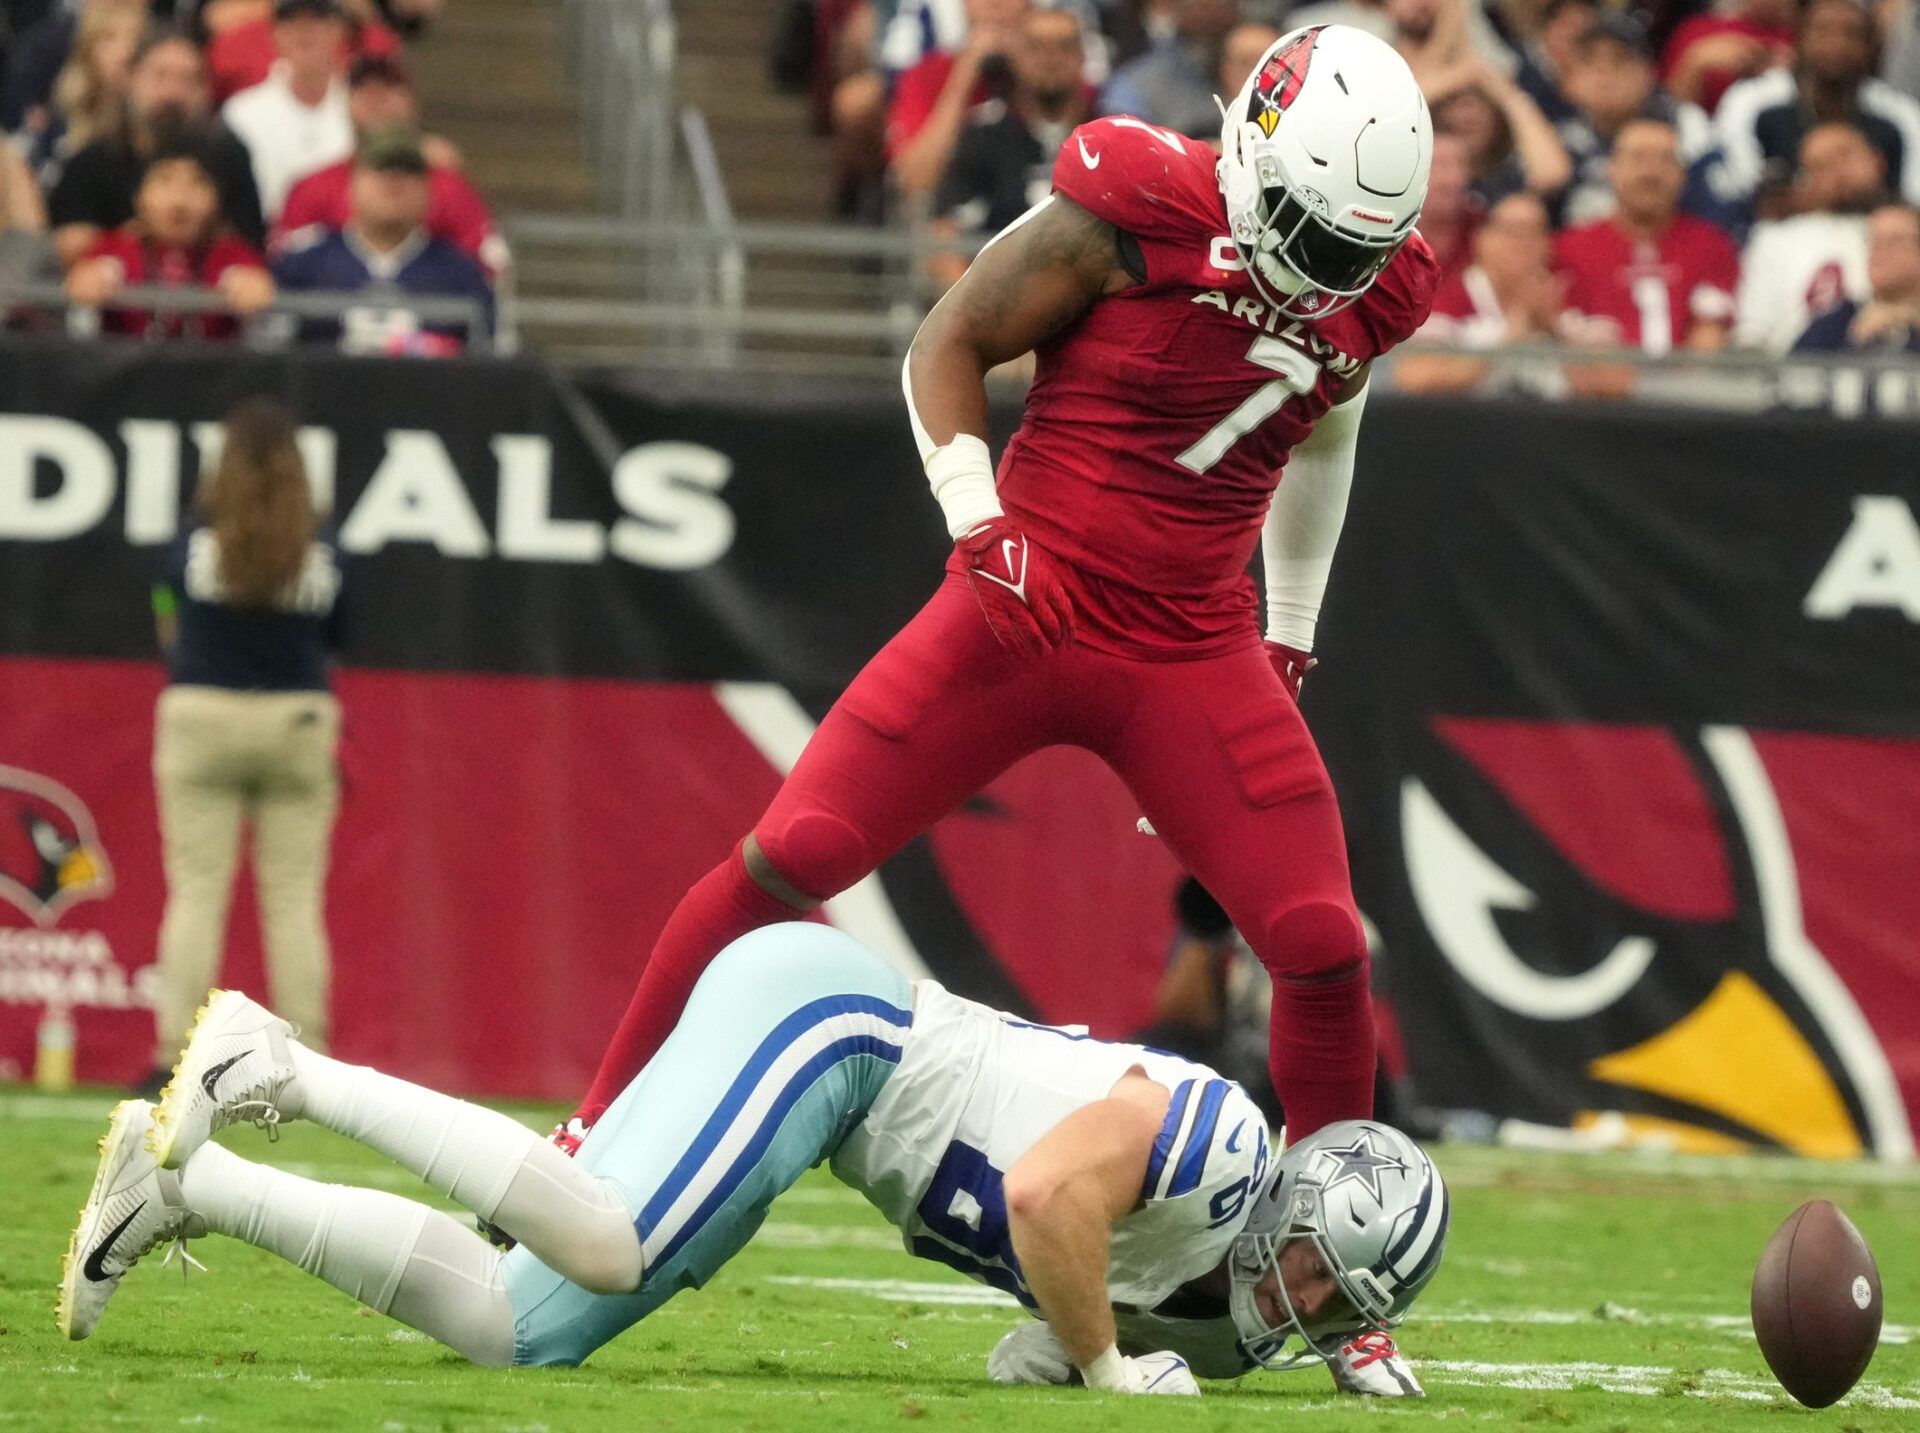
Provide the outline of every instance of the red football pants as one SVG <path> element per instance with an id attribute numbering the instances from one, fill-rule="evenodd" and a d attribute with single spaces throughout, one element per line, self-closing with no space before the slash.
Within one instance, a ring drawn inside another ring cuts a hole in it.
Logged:
<path id="1" fill-rule="evenodd" d="M 822 722 L 754 832 L 766 860 L 797 890 L 822 901 L 848 888 L 1019 759 L 1050 744 L 1076 744 L 1097 754 L 1122 778 L 1173 855 L 1214 894 L 1274 979 L 1271 1070 L 1295 1140 L 1334 1120 L 1371 1114 L 1375 1043 L 1363 932 L 1352 901 L 1342 825 L 1328 776 L 1298 709 L 1258 645 L 1208 659 L 1154 662 L 1106 654 L 1075 644 L 1037 659 L 1017 659 L 994 639 L 963 576 L 950 574 L 928 604 L 863 670 Z M 794 914 L 750 882 L 738 851 L 693 888 L 664 931 L 581 1113 L 590 1121 L 636 1075 L 671 1030 L 699 973 L 722 947 L 748 930 Z"/>

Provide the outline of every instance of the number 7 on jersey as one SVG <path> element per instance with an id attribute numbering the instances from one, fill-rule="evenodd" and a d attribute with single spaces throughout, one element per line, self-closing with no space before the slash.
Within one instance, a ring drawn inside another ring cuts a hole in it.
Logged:
<path id="1" fill-rule="evenodd" d="M 1248 361 L 1282 375 L 1254 390 L 1246 399 L 1176 459 L 1180 465 L 1197 474 L 1204 474 L 1220 461 L 1230 447 L 1276 413 L 1290 397 L 1311 392 L 1320 377 L 1321 364 L 1285 342 L 1270 336 L 1256 337 L 1248 352 Z"/>

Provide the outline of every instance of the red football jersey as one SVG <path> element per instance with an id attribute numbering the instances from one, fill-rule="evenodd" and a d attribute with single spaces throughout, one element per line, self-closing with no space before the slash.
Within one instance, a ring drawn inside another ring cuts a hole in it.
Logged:
<path id="1" fill-rule="evenodd" d="M 164 247 L 146 240 L 132 224 L 100 233 L 85 254 L 85 259 L 111 258 L 120 264 L 125 286 L 172 286 L 214 287 L 229 268 L 266 268 L 260 257 L 241 240 L 223 234 L 194 249 Z M 144 310 L 108 307 L 101 323 L 106 332 L 136 336 L 189 337 L 228 339 L 239 336 L 241 326 L 235 317 L 215 312 L 157 315 Z"/>
<path id="2" fill-rule="evenodd" d="M 1076 570 L 1077 638 L 1102 651 L 1164 659 L 1200 658 L 1259 641 L 1256 592 L 1246 571 L 1287 456 L 1361 366 L 1413 334 L 1428 316 L 1438 271 L 1426 242 L 1414 235 L 1361 299 L 1327 318 L 1309 322 L 1276 317 L 1254 287 L 1229 231 L 1211 147 L 1124 115 L 1097 120 L 1074 131 L 1055 162 L 1054 190 L 1137 238 L 1145 260 L 1146 282 L 1098 301 L 1081 320 L 1041 346 L 1022 426 L 1008 446 L 997 472 L 1001 502 L 1036 541 Z"/>
<path id="3" fill-rule="evenodd" d="M 429 235 L 453 244 L 487 269 L 490 277 L 497 278 L 505 260 L 505 247 L 484 201 L 460 171 L 437 166 L 429 169 L 429 200 L 424 226 Z M 277 254 L 294 234 L 304 228 L 346 229 L 350 221 L 353 160 L 344 160 L 308 175 L 293 186 L 273 227 L 269 248 Z"/>
<path id="4" fill-rule="evenodd" d="M 1695 320 L 1732 324 L 1740 257 L 1731 240 L 1713 224 L 1682 213 L 1653 243 L 1636 238 L 1611 218 L 1560 233 L 1556 241 L 1556 265 L 1567 280 L 1566 310 L 1590 322 L 1597 331 L 1606 326 L 1619 342 L 1658 354 L 1682 345 Z"/>

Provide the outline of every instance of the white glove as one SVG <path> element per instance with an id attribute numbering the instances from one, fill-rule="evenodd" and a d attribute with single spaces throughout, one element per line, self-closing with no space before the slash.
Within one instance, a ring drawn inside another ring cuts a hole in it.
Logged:
<path id="1" fill-rule="evenodd" d="M 1071 1357 L 1046 1321 L 1030 1321 L 1012 1330 L 1001 1339 L 989 1355 L 987 1369 L 991 1382 L 1015 1385 L 1065 1385 L 1074 1379 L 1076 1369 Z"/>
<path id="2" fill-rule="evenodd" d="M 1198 1396 L 1200 1390 L 1185 1360 L 1169 1350 L 1132 1357 L 1122 1356 L 1110 1349 L 1081 1373 L 1088 1387 L 1105 1391 L 1133 1394 Z"/>

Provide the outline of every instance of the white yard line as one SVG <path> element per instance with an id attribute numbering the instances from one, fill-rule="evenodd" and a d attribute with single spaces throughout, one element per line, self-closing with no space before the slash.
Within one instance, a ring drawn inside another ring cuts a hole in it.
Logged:
<path id="1" fill-rule="evenodd" d="M 865 1226 L 822 1226 L 775 1221 L 764 1224 L 754 1236 L 753 1243 L 784 1249 L 854 1249 L 905 1252 L 899 1235 L 889 1228 Z"/>
<path id="2" fill-rule="evenodd" d="M 1561 1392 L 1594 1387 L 1610 1393 L 1649 1396 L 1675 1391 L 1690 1395 L 1770 1403 L 1783 1395 L 1771 1378 L 1724 1369 L 1680 1370 L 1665 1366 L 1604 1364 L 1599 1362 L 1517 1363 L 1446 1360 L 1418 1360 L 1415 1365 L 1422 1379 L 1434 1387 L 1457 1385 Z M 1916 1389 L 1895 1390 L 1881 1383 L 1860 1384 L 1847 1398 L 1847 1404 L 1881 1409 L 1920 1410 Z"/>
<path id="3" fill-rule="evenodd" d="M 1751 1338 L 1751 1326 L 1746 1315 L 1718 1314 L 1648 1313 L 1621 1307 L 1604 1315 L 1589 1310 L 1440 1308 L 1420 1309 L 1419 1320 L 1434 1323 L 1567 1326 L 1619 1324 L 1703 1329 L 1742 1339 Z M 768 1277 L 765 1282 L 873 1298 L 882 1301 L 1017 1307 L 1014 1300 L 996 1290 L 972 1283 L 782 1275 Z M 1902 1346 L 1914 1341 L 1920 1330 L 1895 1323 L 1883 1327 L 1881 1342 L 1885 1345 Z M 885 1247 L 897 1247 L 897 1241 L 888 1238 Z"/>
<path id="4" fill-rule="evenodd" d="M 968 1283 L 903 1280 L 769 1276 L 764 1282 L 783 1286 L 800 1287 L 865 1296 L 886 1301 L 951 1305 L 988 1305 L 1018 1308 L 1017 1301 L 987 1286 Z"/>

